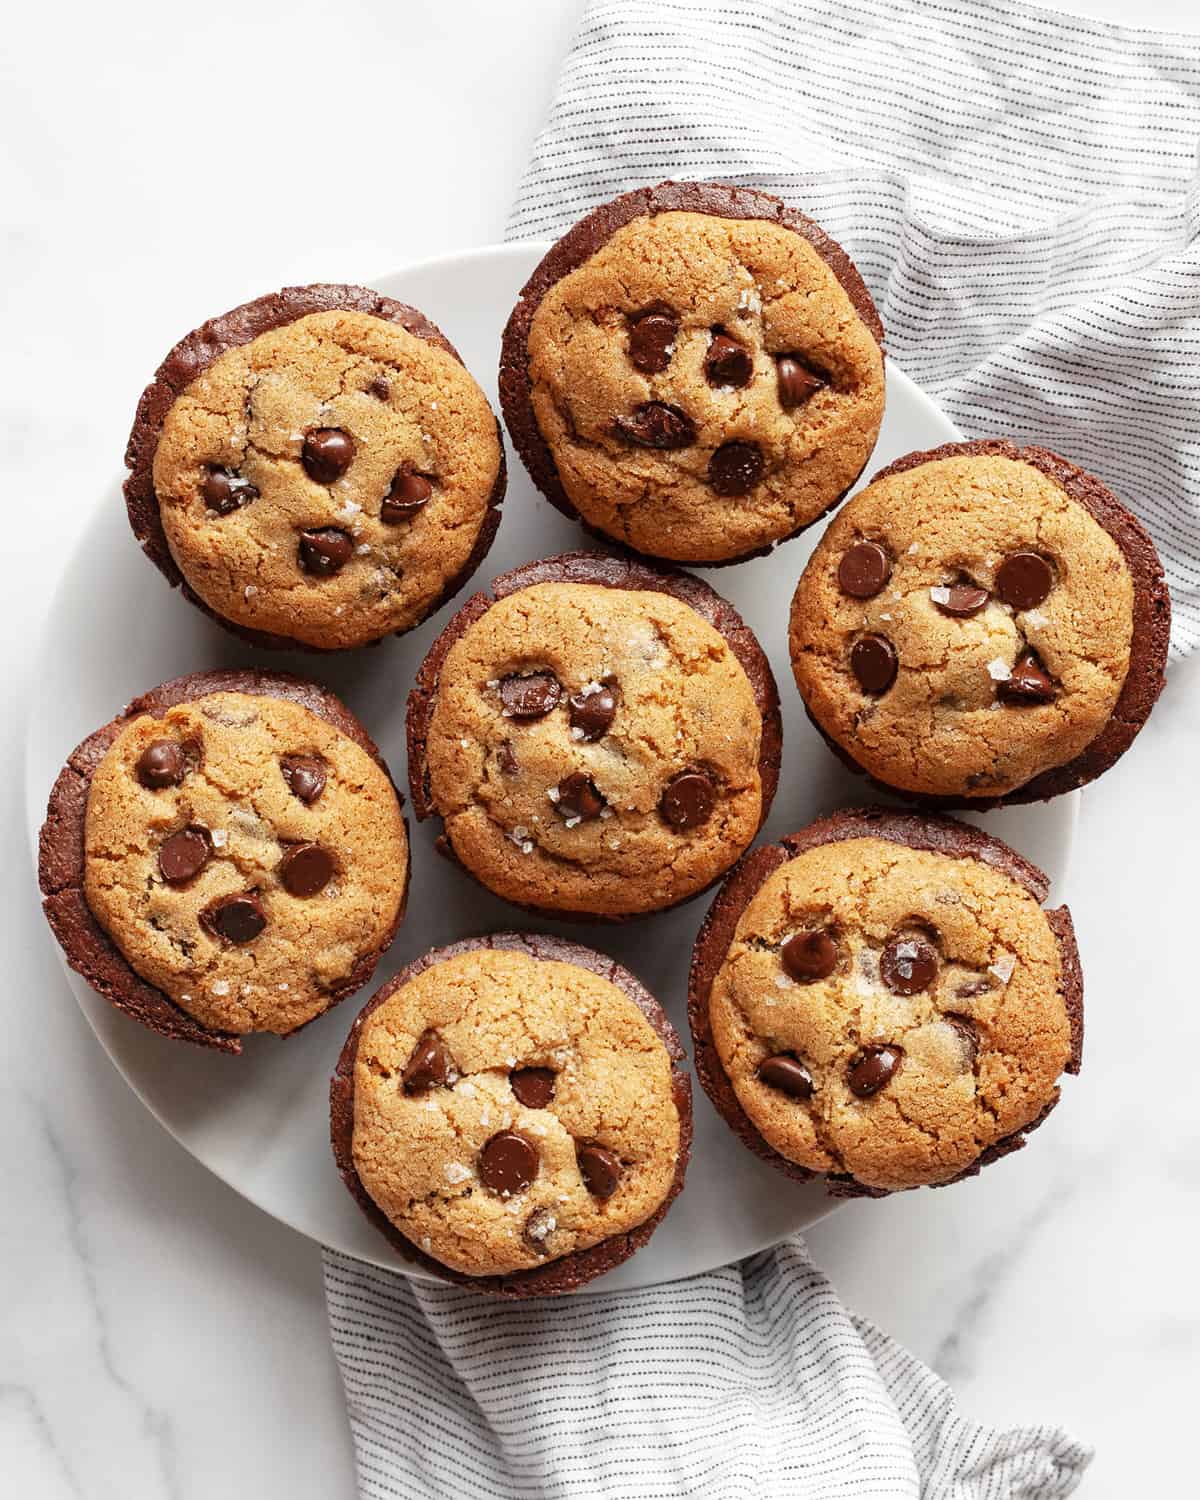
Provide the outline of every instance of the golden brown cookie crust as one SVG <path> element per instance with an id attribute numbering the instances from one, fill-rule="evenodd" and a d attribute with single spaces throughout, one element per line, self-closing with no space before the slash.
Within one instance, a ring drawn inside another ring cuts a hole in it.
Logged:
<path id="1" fill-rule="evenodd" d="M 690 1097 L 678 1042 L 660 1009 L 629 974 L 589 950 L 548 937 L 499 934 L 434 952 L 411 966 L 368 1004 L 351 1034 L 330 1091 L 335 1154 L 349 1187 L 396 1242 L 449 1277 L 508 1296 L 566 1291 L 624 1259 L 648 1237 L 681 1185 L 691 1134 Z M 517 1130 L 537 1149 L 537 1174 L 526 1188 L 501 1196 L 481 1179 L 479 1157 L 484 1144 L 501 1130 Z M 406 1090 L 402 1076 L 415 1048 L 433 1030 L 447 1051 L 445 1081 Z M 577 1162 L 576 1149 L 599 1146 L 621 1161 L 620 1180 L 608 1198 L 590 1191 Z M 516 1097 L 510 1075 L 520 1067 L 549 1068 L 554 1074 L 552 1098 L 530 1105 Z"/>
<path id="2" fill-rule="evenodd" d="M 1059 1073 L 1078 1070 L 1082 1033 L 1081 984 L 1069 916 L 1065 909 L 1043 912 L 1044 878 L 998 841 L 952 821 L 868 809 L 838 814 L 745 859 L 722 889 L 697 942 L 691 984 L 691 1014 L 700 1077 L 724 1117 L 753 1149 L 795 1177 L 821 1174 L 841 1188 L 872 1193 L 951 1181 L 1018 1146 L 1056 1102 Z M 914 934 L 932 943 L 937 955 L 934 983 L 912 995 L 899 994 L 882 978 L 886 945 Z M 825 931 L 836 945 L 836 966 L 827 977 L 799 981 L 784 963 L 780 947 L 796 931 Z M 850 1070 L 873 1045 L 900 1049 L 900 1067 L 878 1092 L 862 1098 L 849 1087 Z M 812 1081 L 811 1098 L 792 1097 L 757 1076 L 765 1059 L 783 1055 L 803 1063 Z"/>
<path id="3" fill-rule="evenodd" d="M 444 336 L 417 311 L 360 287 L 319 285 L 284 289 L 212 320 L 173 348 L 140 402 L 129 444 L 126 495 L 131 524 L 148 555 L 185 595 L 235 632 L 261 645 L 338 649 L 411 628 L 457 591 L 488 549 L 498 524 L 505 474 L 497 424 L 477 386 Z M 298 461 L 304 434 L 336 411 L 355 445 L 350 470 L 332 484 L 317 484 Z M 346 531 L 355 550 L 338 576 L 315 578 L 296 567 L 298 520 L 300 528 L 330 525 Z M 415 517 L 389 526 L 379 522 L 381 502 L 398 467 L 407 462 L 434 480 L 431 499 Z M 198 494 L 210 464 L 229 468 L 262 491 L 253 502 L 218 517 Z M 179 426 L 173 458 L 160 457 L 159 447 L 169 425 Z M 182 488 L 169 505 L 157 489 L 169 477 Z M 177 403 L 199 390 L 210 410 Z M 298 362 L 286 369 L 281 362 L 289 344 Z M 207 447 L 246 461 L 206 456 Z M 297 625 L 297 598 L 307 604 Z M 398 461 L 376 486 L 391 457 Z"/>
<path id="4" fill-rule="evenodd" d="M 547 258 L 527 287 L 506 335 L 501 393 L 510 427 L 537 481 L 552 499 L 576 511 L 591 528 L 650 556 L 688 562 L 728 562 L 769 548 L 812 522 L 840 498 L 860 474 L 878 435 L 884 400 L 884 372 L 877 317 L 857 275 L 838 248 L 767 196 L 707 185 L 669 185 L 619 200 L 584 221 Z M 646 402 L 661 402 L 683 412 L 695 423 L 695 440 L 669 452 L 629 444 L 613 423 Z M 665 370 L 643 372 L 628 357 L 629 321 L 649 309 L 666 307 L 680 325 Z M 765 460 L 764 473 L 748 494 L 721 497 L 710 483 L 709 461 L 728 442 L 756 444 Z M 733 337 L 753 358 L 753 375 L 739 388 L 710 383 L 704 365 L 715 330 Z M 798 353 L 828 380 L 805 405 L 786 410 L 780 405 L 775 356 Z M 531 409 L 539 438 L 524 433 L 526 409 Z M 534 448 L 539 439 L 548 456 L 549 473 Z"/>
<path id="5" fill-rule="evenodd" d="M 359 743 L 304 707 L 277 697 L 223 690 L 169 707 L 159 716 L 139 715 L 123 727 L 92 774 L 84 824 L 84 892 L 89 909 L 134 972 L 206 1028 L 233 1033 L 294 1031 L 327 1009 L 365 959 L 387 945 L 402 910 L 408 881 L 407 837 L 397 797 L 386 772 Z M 224 897 L 254 891 L 267 918 L 264 932 L 242 946 L 212 932 L 201 915 Z M 291 893 L 281 879 L 281 862 L 293 845 L 316 843 L 331 856 L 334 873 L 322 890 L 307 897 Z M 168 884 L 158 863 L 164 843 L 182 828 L 205 828 L 212 852 L 198 873 L 179 885 Z M 138 759 L 150 744 L 163 739 L 184 747 L 189 770 L 177 786 L 149 788 L 138 778 Z M 300 800 L 286 782 L 280 762 L 287 755 L 317 756 L 325 769 L 325 788 L 310 805 Z"/>
<path id="6" fill-rule="evenodd" d="M 612 917 L 656 910 L 690 897 L 718 877 L 752 841 L 765 812 L 763 764 L 764 704 L 727 638 L 685 601 L 658 588 L 648 571 L 646 588 L 550 579 L 507 593 L 466 625 L 441 661 L 431 711 L 419 747 L 426 799 L 444 820 L 446 837 L 457 858 L 489 888 L 517 903 L 542 909 Z M 668 826 L 658 804 L 673 775 L 694 766 L 704 767 L 719 789 L 715 809 L 704 825 L 680 830 Z M 555 710 L 530 723 L 506 717 L 499 684 L 511 674 L 550 670 L 563 689 Z M 609 732 L 593 743 L 573 735 L 567 698 L 606 679 L 614 679 L 618 706 Z M 600 817 L 580 822 L 561 816 L 554 795 L 563 779 L 576 771 L 588 775 L 606 803 Z"/>
<path id="7" fill-rule="evenodd" d="M 1049 474 L 1011 449 L 994 453 L 967 448 L 880 476 L 842 508 L 818 545 L 797 587 L 791 610 L 790 645 L 797 686 L 819 728 L 879 782 L 914 794 L 990 802 L 1079 757 L 1112 719 L 1129 673 L 1135 621 L 1135 580 L 1121 547 L 1101 522 Z M 1036 607 L 1014 611 L 996 596 L 996 576 L 1006 556 L 1033 550 L 1051 562 L 1054 586 Z M 864 540 L 880 543 L 890 557 L 891 576 L 874 598 L 854 598 L 839 584 L 839 563 L 851 547 Z M 850 667 L 851 648 L 867 634 L 890 640 L 900 660 L 895 682 L 879 696 L 863 690 Z M 1032 647 L 1056 686 L 1053 702 L 1005 703 L 1002 689 L 1023 653 Z M 938 605 L 936 592 L 966 580 L 990 591 L 987 605 L 969 618 L 948 614 Z"/>

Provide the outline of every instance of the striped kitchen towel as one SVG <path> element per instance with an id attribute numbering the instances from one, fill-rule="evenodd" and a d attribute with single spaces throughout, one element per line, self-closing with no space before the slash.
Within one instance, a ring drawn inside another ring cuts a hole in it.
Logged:
<path id="1" fill-rule="evenodd" d="M 1091 1454 L 1054 1427 L 993 1430 L 961 1416 L 945 1383 L 879 1331 L 850 1317 L 799 1241 L 790 1241 L 743 1263 L 684 1281 L 622 1293 L 502 1305 L 460 1289 L 422 1284 L 326 1250 L 325 1283 L 333 1340 L 347 1395 L 361 1496 L 366 1500 L 732 1500 L 1006 1500 L 1051 1500 L 1074 1490 Z"/>
<path id="2" fill-rule="evenodd" d="M 970 437 L 1005 436 L 1054 449 L 1101 477 L 1148 524 L 1163 559 L 1174 604 L 1172 653 L 1178 658 L 1200 640 L 1200 39 L 1134 30 L 991 0 L 595 0 L 587 8 L 509 221 L 509 239 L 555 237 L 588 210 L 621 192 L 669 177 L 717 180 L 767 189 L 814 218 L 847 248 L 870 287 L 886 329 L 888 352 Z"/>

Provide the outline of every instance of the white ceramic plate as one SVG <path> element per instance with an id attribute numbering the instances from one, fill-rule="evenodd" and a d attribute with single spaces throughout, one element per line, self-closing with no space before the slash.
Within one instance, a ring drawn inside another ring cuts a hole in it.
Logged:
<path id="1" fill-rule="evenodd" d="M 142 690 L 187 672 L 225 665 L 277 666 L 317 677 L 344 697 L 378 741 L 401 785 L 405 774 L 404 704 L 417 667 L 449 610 L 407 637 L 339 658 L 257 652 L 239 643 L 174 594 L 141 555 L 129 531 L 120 494 L 113 485 L 83 532 L 60 585 L 40 648 L 27 746 L 27 805 L 30 830 L 35 839 L 52 781 L 73 746 Z M 315 1240 L 377 1264 L 416 1274 L 368 1224 L 340 1182 L 328 1148 L 328 1079 L 358 1005 L 352 999 L 290 1041 L 254 1037 L 239 1059 L 165 1041 L 115 1011 L 68 971 L 70 987 L 111 1060 L 156 1118 L 198 1160 L 266 1212 Z M 685 1190 L 648 1246 L 594 1286 L 632 1288 L 697 1273 L 752 1253 L 813 1222 L 832 1206 L 820 1187 L 791 1184 L 739 1145 L 697 1086 L 695 1145 Z M 781 690 L 785 727 L 783 773 L 765 837 L 778 836 L 840 806 L 869 800 L 860 781 L 845 771 L 807 722 L 792 682 L 785 645 L 790 593 L 821 527 L 770 556 L 708 576 L 739 609 L 768 651 Z M 446 332 L 493 401 L 501 329 L 523 283 L 547 247 L 528 244 L 487 248 L 422 264 L 378 281 L 378 290 L 421 308 Z M 530 922 L 434 853 L 430 827 L 413 829 L 413 879 L 407 919 L 376 977 L 381 982 L 422 951 L 457 938 Z M 665 1005 L 686 1041 L 685 981 L 691 944 L 708 902 L 703 898 L 677 911 L 619 928 L 540 924 L 604 949 L 636 972 Z M 579 530 L 539 497 L 512 455 L 508 490 L 498 539 L 477 578 L 480 584 L 518 563 L 588 544 Z M 905 453 L 957 438 L 948 419 L 894 365 L 889 367 L 887 414 L 869 472 Z M 979 819 L 1060 880 L 1065 870 L 1077 808 L 1078 794 L 1032 809 L 1013 809 Z"/>

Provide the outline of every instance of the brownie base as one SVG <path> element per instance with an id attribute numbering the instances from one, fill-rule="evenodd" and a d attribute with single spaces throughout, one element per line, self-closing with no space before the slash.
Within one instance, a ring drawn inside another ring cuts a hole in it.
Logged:
<path id="1" fill-rule="evenodd" d="M 894 786 L 864 770 L 849 749 L 833 738 L 806 708 L 810 721 L 843 763 L 874 786 L 924 808 L 951 810 L 978 810 L 1043 801 L 1084 786 L 1110 768 L 1125 753 L 1145 723 L 1164 686 L 1171 625 L 1170 599 L 1162 565 L 1150 536 L 1137 518 L 1095 477 L 1048 450 L 1037 447 L 1020 448 L 1005 438 L 946 444 L 935 449 L 908 454 L 872 476 L 871 484 L 931 462 L 962 456 L 991 455 L 1023 462 L 1042 472 L 1085 509 L 1113 539 L 1123 556 L 1134 583 L 1133 624 L 1129 666 L 1122 690 L 1107 722 L 1081 753 L 1062 765 L 1046 770 L 1014 790 L 997 797 L 975 797 L 919 793 Z"/>
<path id="2" fill-rule="evenodd" d="M 630 972 L 603 954 L 569 941 L 541 934 L 502 932 L 457 942 L 425 954 L 401 971 L 369 1000 L 356 1019 L 340 1055 L 330 1086 L 331 1146 L 344 1183 L 367 1218 L 405 1258 L 445 1280 L 494 1296 L 512 1299 L 568 1294 L 625 1261 L 649 1240 L 683 1186 L 693 1135 L 691 1083 L 681 1042 L 659 1003 Z M 672 1065 L 672 1094 L 680 1117 L 680 1142 L 675 1174 L 665 1198 L 647 1220 L 628 1232 L 529 1270 L 494 1276 L 474 1276 L 449 1268 L 424 1252 L 389 1220 L 370 1196 L 353 1162 L 354 1074 L 359 1040 L 367 1018 L 402 985 L 436 964 L 461 954 L 481 950 L 503 950 L 523 953 L 536 960 L 555 960 L 583 967 L 614 984 L 637 1005 L 667 1049 Z"/>
<path id="3" fill-rule="evenodd" d="M 650 559 L 671 562 L 618 541 L 585 520 L 570 499 L 560 479 L 553 455 L 538 425 L 532 403 L 528 342 L 532 321 L 544 297 L 556 283 L 590 259 L 621 228 L 638 218 L 679 211 L 732 219 L 768 219 L 804 237 L 830 269 L 882 350 L 884 339 L 883 325 L 862 277 L 844 250 L 815 222 L 761 190 L 714 183 L 665 181 L 654 187 L 638 189 L 622 195 L 585 216 L 550 248 L 524 286 L 503 333 L 499 374 L 500 403 L 509 434 L 534 484 L 558 511 L 581 524 L 590 535 Z M 793 539 L 838 505 L 861 476 L 862 471 L 820 513 L 772 543 L 725 559 L 704 561 L 705 568 L 728 566 L 770 553 L 778 544 Z"/>
<path id="4" fill-rule="evenodd" d="M 443 333 L 418 310 L 359 285 L 315 284 L 303 287 L 288 287 L 250 302 L 207 321 L 173 346 L 140 398 L 124 459 L 129 472 L 123 488 L 130 525 L 143 551 L 172 585 L 190 602 L 236 636 L 262 648 L 297 650 L 318 653 L 359 648 L 318 646 L 283 635 L 240 625 L 214 610 L 189 586 L 169 549 L 153 479 L 153 465 L 165 416 L 179 395 L 225 352 L 306 316 L 325 311 L 357 311 L 398 324 L 415 337 L 442 349 L 462 365 L 461 356 Z M 507 476 L 502 430 L 497 420 L 501 465 L 474 548 L 463 566 L 410 629 L 422 623 L 458 593 L 488 553 L 498 529 Z"/>
<path id="5" fill-rule="evenodd" d="M 798 855 L 819 846 L 862 837 L 884 839 L 913 849 L 984 862 L 1024 886 L 1041 906 L 1050 884 L 1044 873 L 997 838 L 953 819 L 873 808 L 839 811 L 773 844 L 752 850 L 735 866 L 708 912 L 694 945 L 689 977 L 688 1010 L 697 1076 L 717 1111 L 750 1150 L 796 1182 L 823 1181 L 831 1195 L 849 1197 L 886 1197 L 894 1191 L 862 1184 L 848 1174 L 816 1172 L 785 1157 L 767 1142 L 744 1110 L 723 1067 L 712 1038 L 709 1005 L 713 980 L 726 956 L 741 915 L 768 877 Z M 1084 1025 L 1082 976 L 1070 912 L 1065 906 L 1044 912 L 1058 942 L 1062 969 L 1061 990 L 1071 1029 L 1071 1053 L 1064 1071 L 1076 1075 L 1081 1067 Z M 986 1148 L 973 1163 L 948 1180 L 928 1185 L 940 1188 L 976 1175 L 984 1166 L 1025 1146 L 1027 1136 L 1043 1122 L 1058 1100 L 1058 1092 L 1033 1121 Z"/>
<path id="6" fill-rule="evenodd" d="M 492 594 L 474 593 L 450 620 L 429 649 L 409 694 L 406 720 L 410 794 L 413 810 L 419 822 L 440 815 L 431 794 L 426 748 L 443 662 L 456 641 L 498 601 L 532 585 L 553 582 L 583 583 L 621 589 L 667 593 L 693 609 L 724 638 L 749 679 L 763 723 L 758 766 L 763 790 L 758 832 L 766 820 L 777 788 L 782 754 L 782 720 L 777 686 L 769 663 L 755 635 L 728 601 L 693 575 L 668 566 L 651 566 L 625 553 L 573 552 L 525 564 L 493 579 Z M 533 914 L 557 920 L 623 922 L 656 914 L 645 912 L 613 915 L 509 903 Z M 435 844 L 439 851 L 479 880 L 458 858 L 444 830 Z M 682 905 L 711 889 L 724 877 L 720 874 L 706 886 L 671 905 Z"/>
<path id="7" fill-rule="evenodd" d="M 91 912 L 84 895 L 86 810 L 92 777 L 115 740 L 131 720 L 146 714 L 159 718 L 172 707 L 218 692 L 238 692 L 284 699 L 314 713 L 361 746 L 392 780 L 382 755 L 362 724 L 336 696 L 314 683 L 290 674 L 247 669 L 201 672 L 174 679 L 134 699 L 123 712 L 76 747 L 53 785 L 39 839 L 39 881 L 46 918 L 70 966 L 95 990 L 117 1008 L 157 1034 L 233 1054 L 242 1052 L 242 1035 L 205 1026 L 180 1007 L 168 995 L 139 976 Z M 406 883 L 405 899 L 385 940 L 371 953 L 363 956 L 352 971 L 331 992 L 329 1009 L 366 984 L 404 917 L 408 888 Z M 401 806 L 404 798 L 391 782 Z"/>

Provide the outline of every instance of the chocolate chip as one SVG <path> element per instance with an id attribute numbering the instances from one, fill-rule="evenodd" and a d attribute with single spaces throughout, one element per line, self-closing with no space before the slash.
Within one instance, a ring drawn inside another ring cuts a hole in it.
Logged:
<path id="1" fill-rule="evenodd" d="M 183 884 L 192 879 L 205 866 L 213 850 L 208 830 L 201 825 L 192 825 L 173 834 L 161 845 L 158 855 L 158 866 L 163 879 L 173 885 Z"/>
<path id="2" fill-rule="evenodd" d="M 748 494 L 760 480 L 764 472 L 765 462 L 760 448 L 755 444 L 737 441 L 724 444 L 713 453 L 708 468 L 709 483 L 717 494 L 726 498 L 736 498 Z"/>
<path id="3" fill-rule="evenodd" d="M 884 982 L 893 992 L 908 996 L 926 990 L 933 984 L 938 972 L 938 959 L 936 951 L 928 941 L 916 935 L 898 935 L 887 943 L 881 955 L 880 972 Z"/>
<path id="4" fill-rule="evenodd" d="M 1044 704 L 1053 701 L 1057 695 L 1057 689 L 1034 651 L 1026 650 L 1018 658 L 1013 667 L 1010 679 L 999 683 L 997 689 L 998 695 L 1003 701 L 1015 705 Z"/>
<path id="5" fill-rule="evenodd" d="M 882 694 L 891 686 L 897 674 L 898 660 L 894 646 L 884 637 L 875 633 L 861 637 L 853 646 L 850 656 L 851 670 L 865 692 L 875 695 Z"/>
<path id="6" fill-rule="evenodd" d="M 224 467 L 209 467 L 201 484 L 200 493 L 207 509 L 222 517 L 260 497 L 258 488 L 235 471 Z"/>
<path id="7" fill-rule="evenodd" d="M 501 771 L 507 775 L 514 775 L 520 767 L 512 743 L 506 740 L 501 743 L 497 752 L 497 758 Z"/>
<path id="8" fill-rule="evenodd" d="M 301 532 L 298 553 L 300 565 L 308 574 L 318 577 L 326 577 L 338 573 L 351 556 L 353 545 L 351 535 L 337 528 L 325 527 Z"/>
<path id="9" fill-rule="evenodd" d="M 987 589 L 972 585 L 960 584 L 948 586 L 930 588 L 930 598 L 943 613 L 957 617 L 969 617 L 978 614 L 986 605 L 990 597 Z"/>
<path id="10" fill-rule="evenodd" d="M 377 376 L 372 380 L 367 388 L 367 393 L 381 401 L 386 401 L 390 398 L 391 388 L 389 380 L 381 376 Z"/>
<path id="11" fill-rule="evenodd" d="M 296 897 L 307 898 L 317 895 L 328 883 L 334 873 L 334 862 L 329 852 L 317 843 L 308 842 L 295 845 L 288 849 L 280 863 L 278 871 L 281 882 L 287 891 Z"/>
<path id="12" fill-rule="evenodd" d="M 891 577 L 892 561 L 886 550 L 878 542 L 864 541 L 854 545 L 843 554 L 838 569 L 838 581 L 842 590 L 853 597 L 863 599 L 874 597 L 881 591 Z"/>
<path id="13" fill-rule="evenodd" d="M 777 356 L 777 385 L 780 404 L 783 408 L 789 410 L 804 404 L 827 382 L 809 368 L 795 355 Z"/>
<path id="14" fill-rule="evenodd" d="M 503 716 L 520 720 L 535 720 L 543 717 L 555 708 L 561 696 L 561 686 L 554 674 L 547 670 L 523 675 L 510 675 L 501 681 L 499 687 Z"/>
<path id="15" fill-rule="evenodd" d="M 592 1195 L 601 1199 L 608 1199 L 615 1191 L 623 1174 L 623 1168 L 615 1154 L 605 1148 L 595 1145 L 576 1145 L 577 1164 L 585 1186 Z"/>
<path id="16" fill-rule="evenodd" d="M 543 1067 L 526 1067 L 509 1072 L 509 1080 L 513 1093 L 521 1104 L 530 1109 L 543 1109 L 554 1097 L 556 1086 L 556 1076 L 554 1070 Z"/>
<path id="17" fill-rule="evenodd" d="M 308 432 L 303 439 L 302 462 L 306 472 L 316 483 L 325 485 L 332 484 L 344 474 L 350 465 L 354 456 L 354 443 L 348 433 L 336 428 L 318 428 Z"/>
<path id="18" fill-rule="evenodd" d="M 381 521 L 387 524 L 398 524 L 411 518 L 429 502 L 433 488 L 430 479 L 423 475 L 406 470 L 398 470 L 381 505 Z"/>
<path id="19" fill-rule="evenodd" d="M 709 384 L 715 387 L 743 388 L 750 380 L 753 372 L 753 358 L 743 345 L 723 332 L 716 332 L 712 338 L 704 362 L 705 375 Z"/>
<path id="20" fill-rule="evenodd" d="M 807 930 L 795 933 L 784 943 L 780 951 L 783 966 L 794 979 L 805 982 L 826 978 L 835 971 L 838 959 L 838 949 L 827 930 Z"/>
<path id="21" fill-rule="evenodd" d="M 563 778 L 558 785 L 555 806 L 560 816 L 569 821 L 590 821 L 598 818 L 606 804 L 605 798 L 601 795 L 591 778 L 582 772 L 574 772 Z"/>
<path id="22" fill-rule="evenodd" d="M 973 1069 L 978 1054 L 980 1041 L 978 1025 L 969 1017 L 953 1013 L 946 1013 L 943 1017 L 944 1021 L 955 1031 L 963 1049 L 965 1069 Z"/>
<path id="23" fill-rule="evenodd" d="M 676 774 L 667 784 L 660 797 L 660 809 L 668 824 L 678 830 L 694 828 L 704 823 L 712 813 L 716 799 L 716 789 L 709 774 L 700 769 L 688 768 Z"/>
<path id="24" fill-rule="evenodd" d="M 808 1100 L 814 1092 L 813 1080 L 807 1068 L 795 1058 L 787 1054 L 780 1054 L 765 1059 L 758 1068 L 758 1077 L 764 1084 L 797 1099 Z"/>
<path id="25" fill-rule="evenodd" d="M 201 924 L 213 935 L 239 945 L 249 943 L 263 931 L 266 925 L 266 917 L 259 899 L 252 891 L 228 896 L 210 905 L 200 915 Z"/>
<path id="26" fill-rule="evenodd" d="M 629 359 L 638 369 L 650 374 L 663 372 L 670 363 L 678 327 L 675 317 L 668 312 L 652 310 L 641 314 L 629 322 Z"/>
<path id="27" fill-rule="evenodd" d="M 1018 611 L 1034 608 L 1046 598 L 1054 584 L 1053 570 L 1045 558 L 1033 552 L 1023 551 L 1011 554 L 1005 559 L 996 573 L 995 582 L 997 594 L 1002 601 Z"/>
<path id="28" fill-rule="evenodd" d="M 457 1077 L 457 1071 L 444 1041 L 436 1030 L 427 1029 L 420 1037 L 401 1074 L 402 1087 L 407 1094 L 424 1092 L 436 1086 L 445 1086 Z"/>
<path id="29" fill-rule="evenodd" d="M 887 1045 L 872 1045 L 864 1048 L 850 1065 L 847 1072 L 847 1083 L 851 1091 L 859 1098 L 870 1097 L 888 1084 L 898 1069 L 902 1055 L 900 1049 Z"/>
<path id="30" fill-rule="evenodd" d="M 525 1137 L 513 1131 L 504 1130 L 491 1137 L 485 1144 L 480 1152 L 478 1168 L 481 1181 L 490 1191 L 506 1197 L 524 1190 L 530 1185 L 538 1173 L 539 1159 L 535 1148 Z"/>
<path id="31" fill-rule="evenodd" d="M 616 693 L 611 685 L 601 685 L 597 687 L 585 688 L 569 698 L 569 721 L 573 730 L 580 731 L 575 737 L 589 742 L 599 740 L 609 729 L 614 719 L 616 710 Z"/>
<path id="32" fill-rule="evenodd" d="M 974 998 L 986 993 L 990 993 L 995 987 L 994 982 L 989 978 L 977 977 L 959 984 L 954 991 L 954 997 L 958 999 Z"/>
<path id="33" fill-rule="evenodd" d="M 631 415 L 616 417 L 614 424 L 617 434 L 629 442 L 642 447 L 661 450 L 679 449 L 691 445 L 695 439 L 695 426 L 691 419 L 679 408 L 660 402 L 647 402 L 636 407 Z"/>
<path id="34" fill-rule="evenodd" d="M 529 1215 L 524 1225 L 523 1234 L 526 1241 L 537 1251 L 545 1254 L 545 1241 L 557 1226 L 557 1218 L 553 1212 L 544 1208 L 539 1208 Z"/>
<path id="35" fill-rule="evenodd" d="M 280 760 L 281 774 L 290 791 L 304 804 L 310 805 L 320 797 L 326 785 L 327 776 L 325 764 L 319 757 L 307 755 L 286 755 Z"/>
<path id="36" fill-rule="evenodd" d="M 177 742 L 163 739 L 153 741 L 143 750 L 136 764 L 136 777 L 143 786 L 155 790 L 180 784 L 186 772 L 187 765 L 183 747 Z"/>

